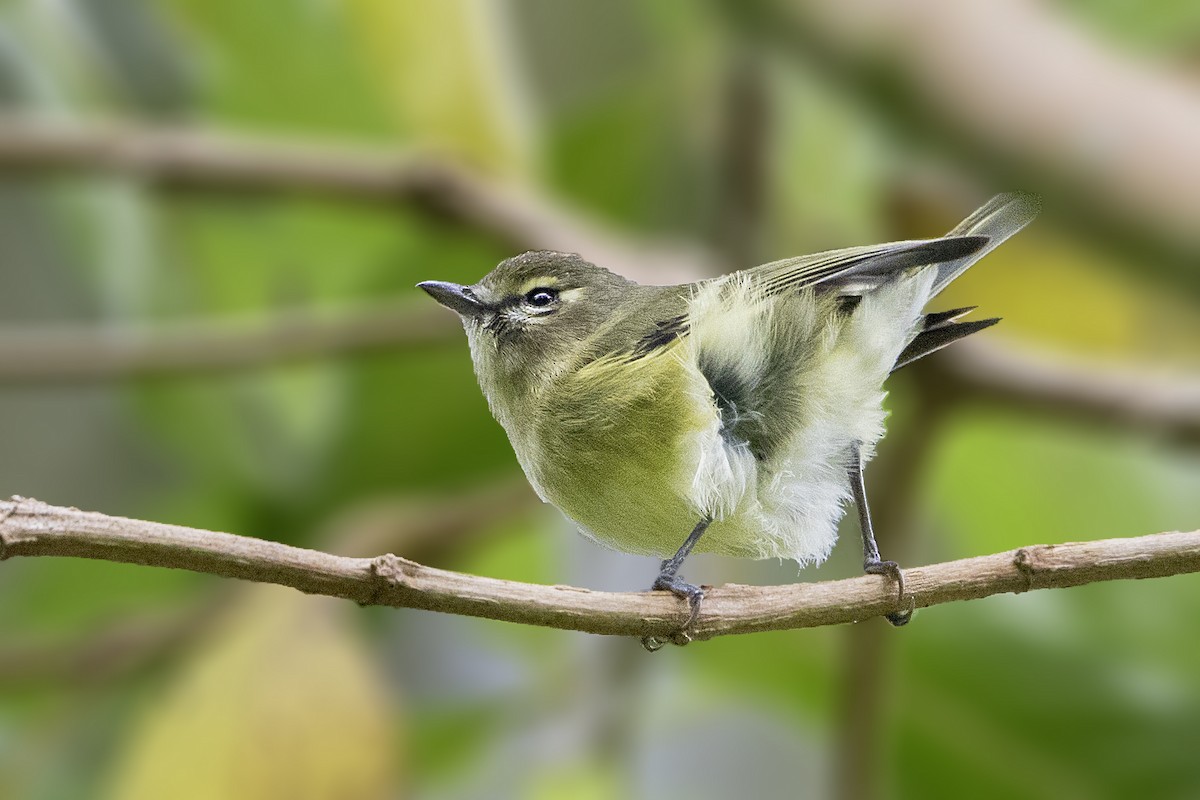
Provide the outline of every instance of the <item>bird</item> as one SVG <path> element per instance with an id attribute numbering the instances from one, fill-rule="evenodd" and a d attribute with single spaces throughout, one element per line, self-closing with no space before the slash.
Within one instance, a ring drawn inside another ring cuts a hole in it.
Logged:
<path id="1" fill-rule="evenodd" d="M 898 610 L 885 615 L 893 625 L 907 624 L 915 607 L 897 562 L 881 558 L 867 502 L 864 471 L 885 431 L 884 384 L 891 373 L 1000 320 L 961 320 L 973 307 L 927 312 L 926 304 L 969 267 L 1030 222 L 1041 210 L 1036 195 L 1010 192 L 993 197 L 943 237 L 845 248 L 784 259 L 683 285 L 641 285 L 571 253 L 534 250 L 506 259 L 474 285 L 428 280 L 417 285 L 462 320 L 478 382 L 494 417 L 505 430 L 525 476 L 542 500 L 555 506 L 589 538 L 612 549 L 662 558 L 652 589 L 668 591 L 687 602 L 687 620 L 671 641 L 686 644 L 700 611 L 705 590 L 683 579 L 680 566 L 693 550 L 754 559 L 791 559 L 801 567 L 825 561 L 837 540 L 838 523 L 851 502 L 857 507 L 866 573 L 888 576 L 897 586 Z M 649 636 L 642 643 L 653 651 L 666 642 Z"/>

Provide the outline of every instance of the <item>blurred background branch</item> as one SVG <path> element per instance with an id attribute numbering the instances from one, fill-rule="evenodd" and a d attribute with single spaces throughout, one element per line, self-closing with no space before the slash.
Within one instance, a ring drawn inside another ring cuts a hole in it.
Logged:
<path id="1" fill-rule="evenodd" d="M 78 169 L 108 171 L 153 183 L 197 188 L 331 193 L 344 198 L 402 203 L 445 216 L 518 248 L 561 249 L 581 253 L 636 279 L 698 279 L 718 261 L 696 244 L 661 245 L 604 230 L 599 223 L 529 190 L 519 192 L 449 162 L 338 147 L 239 138 L 172 129 L 86 128 L 8 117 L 0 118 L 0 167 L 39 171 Z M 23 326 L 0 334 L 0 383 L 76 383 L 248 368 L 383 349 L 395 352 L 422 348 L 457 337 L 458 326 L 450 315 L 417 299 L 358 306 L 340 311 L 295 309 L 244 320 L 220 319 L 167 323 L 128 329 Z M 969 341 L 935 358 L 927 379 L 944 381 L 947 390 L 994 402 L 1007 402 L 1156 430 L 1194 442 L 1200 429 L 1200 387 L 1194 381 L 1163 375 L 1148 376 L 1109 365 L 1090 367 L 1067 358 L 1049 358 L 986 342 Z M 761 164 L 731 162 L 725 166 L 727 209 L 722 215 L 723 264 L 753 261 L 762 191 Z M 738 104 L 730 115 L 729 152 L 740 155 L 763 150 L 744 141 L 762 136 L 764 110 L 756 59 L 739 58 L 728 89 Z"/>
<path id="2" fill-rule="evenodd" d="M 471 226 L 515 250 L 544 249 L 579 252 L 625 275 L 645 274 L 642 258 L 653 258 L 660 279 L 700 274 L 715 267 L 705 251 L 676 242 L 641 242 L 634 249 L 612 230 L 569 210 L 562 199 L 550 200 L 516 184 L 418 152 L 403 153 L 349 146 L 230 135 L 185 128 L 65 123 L 9 115 L 0 117 L 0 171 L 48 176 L 56 172 L 107 174 L 157 187 L 244 193 L 285 192 L 321 195 L 357 202 L 404 204 L 444 220 Z"/>
<path id="3" fill-rule="evenodd" d="M 267 313 L 241 319 L 225 318 L 124 326 L 64 326 L 26 325 L 0 332 L 0 384 L 88 383 L 98 381 L 116 381 L 147 376 L 188 375 L 213 371 L 265 368 L 300 360 L 334 357 L 381 350 L 397 353 L 425 348 L 448 341 L 462 329 L 453 317 L 415 298 L 354 306 L 342 310 L 306 309 Z"/>
<path id="4" fill-rule="evenodd" d="M 967 341 L 930 360 L 928 380 L 965 402 L 1067 416 L 1077 423 L 1083 421 L 1142 429 L 1184 446 L 1200 443 L 1200 380 L 1190 376 L 1126 365 L 1085 361 L 1060 354 L 1054 355 L 983 341 Z"/>
<path id="5" fill-rule="evenodd" d="M 992 184 L 1038 186 L 1057 216 L 1103 242 L 1147 261 L 1160 277 L 1200 294 L 1200 229 L 1195 222 L 1200 218 L 1200 110 L 1195 87 L 1181 74 L 1140 62 L 1096 41 L 1049 3 L 1001 0 L 959 3 L 922 0 L 901 4 L 864 0 L 793 3 L 778 0 L 720 3 L 726 15 L 758 41 L 812 64 L 912 141 L 948 154 Z"/>

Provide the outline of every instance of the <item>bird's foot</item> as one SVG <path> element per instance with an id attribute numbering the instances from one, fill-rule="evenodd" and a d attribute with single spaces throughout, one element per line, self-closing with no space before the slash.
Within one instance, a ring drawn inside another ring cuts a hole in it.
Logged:
<path id="1" fill-rule="evenodd" d="M 898 590 L 898 604 L 906 610 L 886 614 L 886 619 L 894 626 L 902 626 L 907 624 L 911 621 L 915 608 L 915 598 L 906 592 L 905 583 L 903 572 L 895 561 L 869 560 L 864 563 L 864 571 L 868 574 L 883 575 L 889 577 L 896 582 Z"/>
<path id="2" fill-rule="evenodd" d="M 660 649 L 668 643 L 682 646 L 692 642 L 691 629 L 698 617 L 705 591 L 699 586 L 688 583 L 677 575 L 664 569 L 654 582 L 650 590 L 666 590 L 687 601 L 690 609 L 689 615 L 683 626 L 669 637 L 664 639 L 656 636 L 646 636 L 641 639 L 642 646 L 651 653 Z"/>

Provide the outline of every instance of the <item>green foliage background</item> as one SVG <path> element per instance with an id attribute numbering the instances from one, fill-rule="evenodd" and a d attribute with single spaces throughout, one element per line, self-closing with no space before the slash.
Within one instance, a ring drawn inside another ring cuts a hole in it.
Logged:
<path id="1" fill-rule="evenodd" d="M 879 773 L 883 793 L 897 796 L 999 798 L 1196 797 L 1200 792 L 1200 587 L 1195 576 L 1002 597 L 926 610 L 904 631 L 872 619 L 854 627 L 729 638 L 646 656 L 635 643 L 407 611 L 372 609 L 183 573 L 82 561 L 20 558 L 0 565 L 0 798 L 329 797 L 529 798 L 829 796 L 842 758 Z M 0 2 L 0 98 L 8 110 L 85 121 L 105 118 L 422 149 L 547 195 L 630 234 L 687 238 L 716 247 L 731 204 L 726 175 L 730 73 L 748 62 L 767 100 L 764 197 L 746 255 L 763 260 L 829 247 L 940 233 L 970 207 L 925 186 L 974 185 L 978 197 L 1010 187 L 973 184 L 972 169 L 894 130 L 819 72 L 760 43 L 713 4 L 633 3 L 168 0 L 160 3 Z M 520 476 L 508 445 L 475 386 L 465 345 L 383 354 L 226 375 L 179 376 L 96 386 L 0 386 L 0 491 L 103 512 L 247 534 L 357 555 L 354 523 L 381 512 L 402 528 Z M 7 327 L 70 321 L 108 325 L 309 307 L 334 309 L 385 296 L 429 302 L 412 288 L 419 279 L 474 280 L 511 252 L 486 234 L 434 222 L 406 207 L 297 196 L 164 191 L 117 176 L 0 176 L 0 321 Z M 950 403 L 914 436 L 885 442 L 880 461 L 913 466 L 910 503 L 885 504 L 880 545 L 914 565 L 1030 544 L 1195 529 L 1200 521 L 1200 457 L 1193 443 L 1008 410 Z M 1054 210 L 953 287 L 944 300 L 1006 317 L 995 341 L 1195 374 L 1200 370 L 1200 311 L 1194 295 L 1142 277 L 1143 263 L 1058 226 Z M 427 563 L 499 577 L 611 589 L 642 589 L 655 563 L 598 550 L 521 491 L 469 531 L 420 545 Z M 1200 33 L 1195 6 L 1073 0 L 1062 12 L 1113 47 L 1192 67 Z M 706 583 L 795 581 L 793 567 L 703 558 L 687 574 Z M 854 712 L 851 654 L 869 652 L 881 702 Z M 916 377 L 900 375 L 891 389 L 896 430 L 920 415 Z M 854 525 L 830 562 L 800 579 L 842 578 L 858 569 Z M 838 734 L 859 724 L 874 737 L 855 753 Z M 872 650 L 855 649 L 854 637 L 882 638 Z M 913 530 L 901 546 L 888 531 Z"/>

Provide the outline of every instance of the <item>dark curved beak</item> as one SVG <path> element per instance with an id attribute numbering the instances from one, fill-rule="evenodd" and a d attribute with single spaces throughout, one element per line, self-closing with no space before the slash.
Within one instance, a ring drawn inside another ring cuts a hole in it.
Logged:
<path id="1" fill-rule="evenodd" d="M 484 305 L 475 297 L 468 287 L 453 283 L 438 281 L 427 281 L 416 284 L 440 304 L 465 317 L 475 317 L 480 315 L 484 309 Z"/>

